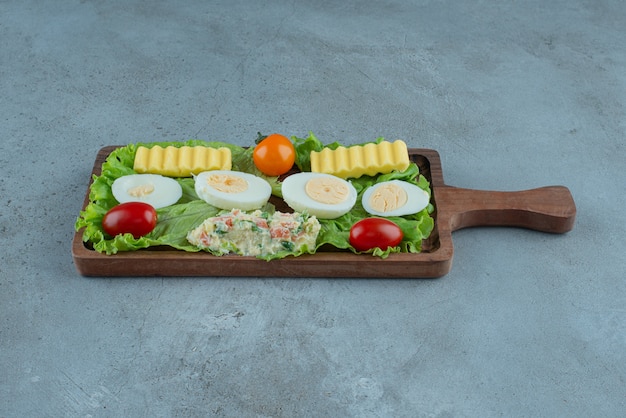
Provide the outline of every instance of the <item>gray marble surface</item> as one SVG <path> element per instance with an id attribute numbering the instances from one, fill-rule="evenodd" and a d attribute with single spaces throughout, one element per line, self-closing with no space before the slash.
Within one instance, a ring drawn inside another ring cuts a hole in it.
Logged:
<path id="1" fill-rule="evenodd" d="M 15 1 L 0 2 L 0 417 L 184 417 L 207 416 L 246 417 L 619 417 L 626 411 L 626 270 L 625 266 L 626 8 L 621 1 L 322 1 Z M 440 151 L 447 184 L 484 190 L 520 190 L 548 185 L 564 185 L 572 191 L 578 210 L 574 230 L 562 236 L 511 228 L 473 228 L 454 232 L 455 258 L 450 274 L 435 280 L 299 278 L 84 278 L 76 272 L 69 248 L 95 156 L 102 146 L 140 141 L 207 139 L 249 145 L 259 131 L 304 136 L 311 130 L 325 142 L 359 143 L 381 136 Z"/>

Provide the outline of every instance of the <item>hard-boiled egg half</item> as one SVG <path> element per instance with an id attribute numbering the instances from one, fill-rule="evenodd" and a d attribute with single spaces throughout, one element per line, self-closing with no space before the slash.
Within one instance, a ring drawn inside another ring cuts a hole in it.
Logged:
<path id="1" fill-rule="evenodd" d="M 202 172 L 195 177 L 195 191 L 200 198 L 208 203 L 221 209 L 225 209 L 229 210 L 233 209 L 250 210 L 261 208 L 269 199 L 272 190 L 270 185 L 266 180 L 251 174 L 242 172 L 226 170 L 215 170 Z"/>
<path id="2" fill-rule="evenodd" d="M 350 182 L 333 175 L 321 173 L 301 172 L 289 176 L 282 182 L 282 190 L 283 200 L 294 210 L 300 212 L 306 212 L 321 219 L 335 219 L 350 211 L 358 199 L 356 190 Z"/>
<path id="3" fill-rule="evenodd" d="M 416 185 L 405 181 L 397 180 L 389 181 L 378 183 L 365 190 L 362 196 L 362 204 L 364 209 L 369 213 L 373 215 L 385 217 L 396 216 L 403 216 L 416 213 L 426 208 L 429 202 L 429 194 L 425 191 Z"/>
<path id="4" fill-rule="evenodd" d="M 117 178 L 112 184 L 111 189 L 114 197 L 119 203 L 134 202 L 141 202 L 149 204 L 156 209 L 172 205 L 178 201 L 182 195 L 182 187 L 177 181 L 171 178 L 156 174 L 132 174 Z"/>

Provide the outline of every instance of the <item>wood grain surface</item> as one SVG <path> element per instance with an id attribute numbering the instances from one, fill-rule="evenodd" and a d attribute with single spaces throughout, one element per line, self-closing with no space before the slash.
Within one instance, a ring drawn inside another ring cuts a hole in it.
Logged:
<path id="1" fill-rule="evenodd" d="M 565 233 L 573 228 L 576 212 L 576 206 L 569 190 L 562 186 L 550 186 L 530 190 L 505 192 L 476 190 L 445 185 L 439 153 L 435 150 L 411 148 L 409 152 L 411 160 L 418 165 L 421 174 L 427 177 L 432 187 L 432 202 L 435 207 L 435 227 L 430 237 L 423 241 L 423 252 L 416 254 L 392 254 L 385 259 L 363 254 L 359 255 L 343 251 L 319 251 L 314 254 L 268 261 L 238 255 L 214 256 L 204 252 L 192 253 L 166 248 L 152 248 L 109 255 L 99 253 L 87 247 L 82 241 L 82 230 L 75 233 L 72 244 L 72 254 L 77 271 L 84 276 L 109 277 L 167 276 L 186 277 L 324 277 L 335 278 L 348 277 L 371 278 L 434 278 L 443 276 L 450 271 L 454 254 L 452 232 L 461 228 L 483 226 L 503 226 L 527 228 L 550 233 Z M 99 175 L 103 161 L 118 146 L 107 146 L 98 151 L 92 174 Z M 83 208 L 89 203 L 89 190 L 88 186 Z M 277 210 L 281 209 L 281 202 L 277 200 Z"/>

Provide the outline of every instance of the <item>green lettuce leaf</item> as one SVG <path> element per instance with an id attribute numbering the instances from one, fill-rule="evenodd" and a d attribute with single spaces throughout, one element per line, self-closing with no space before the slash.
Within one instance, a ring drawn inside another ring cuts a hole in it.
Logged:
<path id="1" fill-rule="evenodd" d="M 411 163 L 407 169 L 401 172 L 395 171 L 386 174 L 374 176 L 365 176 L 355 179 L 350 179 L 358 194 L 356 205 L 350 212 L 336 219 L 330 220 L 320 219 L 321 229 L 317 242 L 318 249 L 328 245 L 341 249 L 357 252 L 349 241 L 349 232 L 352 225 L 360 220 L 371 216 L 363 208 L 361 201 L 363 192 L 369 187 L 377 183 L 393 180 L 403 180 L 416 185 L 431 194 L 430 184 L 426 178 L 419 173 L 419 168 L 415 163 Z M 430 203 L 427 208 L 416 214 L 402 217 L 389 217 L 388 219 L 396 223 L 403 231 L 403 240 L 398 247 L 384 250 L 377 248 L 367 252 L 385 259 L 391 252 L 404 252 L 417 253 L 421 251 L 422 241 L 428 237 L 434 228 L 434 220 L 431 215 L 435 209 Z M 308 137 L 304 138 L 292 137 L 296 151 L 296 165 L 303 171 L 310 171 L 310 151 L 320 151 L 326 147 L 335 149 L 342 144 L 335 142 L 325 145 L 310 132 Z M 372 142 L 379 143 L 385 140 L 382 136 Z M 352 146 L 360 146 L 364 143 Z"/>
<path id="2" fill-rule="evenodd" d="M 102 231 L 102 220 L 107 211 L 118 204 L 111 191 L 111 185 L 118 177 L 137 173 L 132 169 L 137 148 L 141 145 L 151 147 L 156 145 L 165 146 L 203 145 L 217 148 L 229 147 L 233 156 L 233 170 L 246 171 L 248 167 L 236 164 L 235 161 L 242 161 L 242 155 L 246 152 L 244 148 L 221 142 L 210 142 L 198 140 L 191 140 L 183 142 L 159 142 L 131 144 L 114 150 L 103 163 L 101 175 L 94 177 L 89 193 L 89 202 L 76 221 L 75 226 L 77 231 L 83 228 L 83 241 L 89 244 L 98 252 L 115 255 L 118 251 L 130 251 L 153 246 L 167 246 L 187 251 L 198 251 L 185 240 L 188 231 L 198 225 L 205 219 L 218 213 L 219 209 L 200 201 L 195 191 L 193 178 L 176 178 L 184 191 L 177 204 L 157 210 L 158 224 L 151 233 L 143 237 L 135 238 L 130 234 L 119 235 L 115 237 L 109 237 Z"/>
<path id="3" fill-rule="evenodd" d="M 195 252 L 200 251 L 186 241 L 187 233 L 208 218 L 223 212 L 201 200 L 196 196 L 193 178 L 176 178 L 183 190 L 182 198 L 174 205 L 157 210 L 158 222 L 154 230 L 145 236 L 137 239 L 130 234 L 109 237 L 102 231 L 102 220 L 107 211 L 118 204 L 111 191 L 112 181 L 124 175 L 134 174 L 133 166 L 136 150 L 140 145 L 151 147 L 156 145 L 165 146 L 201 145 L 215 147 L 228 147 L 232 154 L 232 169 L 253 174 L 266 179 L 272 187 L 272 194 L 282 197 L 280 177 L 269 177 L 262 174 L 254 165 L 252 158 L 253 147 L 242 147 L 222 142 L 211 142 L 193 139 L 183 142 L 152 142 L 131 144 L 114 150 L 103 163 L 101 176 L 94 176 L 89 192 L 89 202 L 76 221 L 75 226 L 76 231 L 83 229 L 83 240 L 95 250 L 110 255 L 122 251 L 130 251 L 157 246 L 168 246 L 182 251 Z M 358 192 L 357 204 L 350 212 L 336 219 L 330 220 L 320 219 L 321 229 L 317 241 L 316 248 L 306 249 L 297 253 L 286 251 L 262 258 L 268 260 L 290 256 L 296 256 L 306 252 L 310 253 L 328 246 L 341 250 L 357 252 L 349 243 L 349 230 L 354 223 L 370 216 L 361 205 L 361 196 L 365 189 L 375 183 L 395 179 L 407 181 L 416 184 L 430 194 L 430 185 L 426 178 L 419 173 L 419 168 L 413 163 L 404 171 L 375 176 L 365 176 L 350 180 Z M 431 215 L 434 208 L 430 205 L 419 213 L 408 216 L 390 218 L 403 230 L 404 238 L 399 246 L 385 250 L 375 249 L 368 252 L 385 259 L 391 252 L 408 252 L 415 253 L 421 251 L 421 242 L 429 236 L 434 226 L 434 221 Z M 310 171 L 310 151 L 319 151 L 325 147 L 335 148 L 341 145 L 337 142 L 325 145 L 310 132 L 307 138 L 292 137 L 296 152 L 296 165 L 302 171 Z M 264 210 L 273 210 L 273 206 L 269 203 Z M 385 139 L 377 138 L 377 143 Z"/>

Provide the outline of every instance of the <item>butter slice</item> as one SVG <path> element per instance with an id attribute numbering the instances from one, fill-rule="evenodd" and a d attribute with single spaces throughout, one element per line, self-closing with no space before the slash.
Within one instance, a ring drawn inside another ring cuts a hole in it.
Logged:
<path id="1" fill-rule="evenodd" d="M 134 162 L 134 170 L 139 173 L 144 173 L 159 174 L 171 177 L 190 177 L 195 174 L 205 171 L 214 170 L 231 170 L 232 166 L 232 158 L 231 151 L 228 147 L 215 148 L 200 146 L 185 146 L 179 147 L 169 146 L 165 148 L 160 146 L 156 146 L 149 148 L 142 146 L 138 146 Z"/>
<path id="2" fill-rule="evenodd" d="M 366 175 L 370 176 L 388 173 L 394 170 L 403 171 L 407 169 L 410 163 L 407 146 L 403 140 L 397 140 L 393 142 L 385 141 L 376 144 L 371 143 L 360 146 L 345 147 L 341 146 L 335 149 L 325 148 L 320 151 L 311 151 L 311 171 L 316 172 L 330 174 L 343 178 L 356 178 Z"/>

